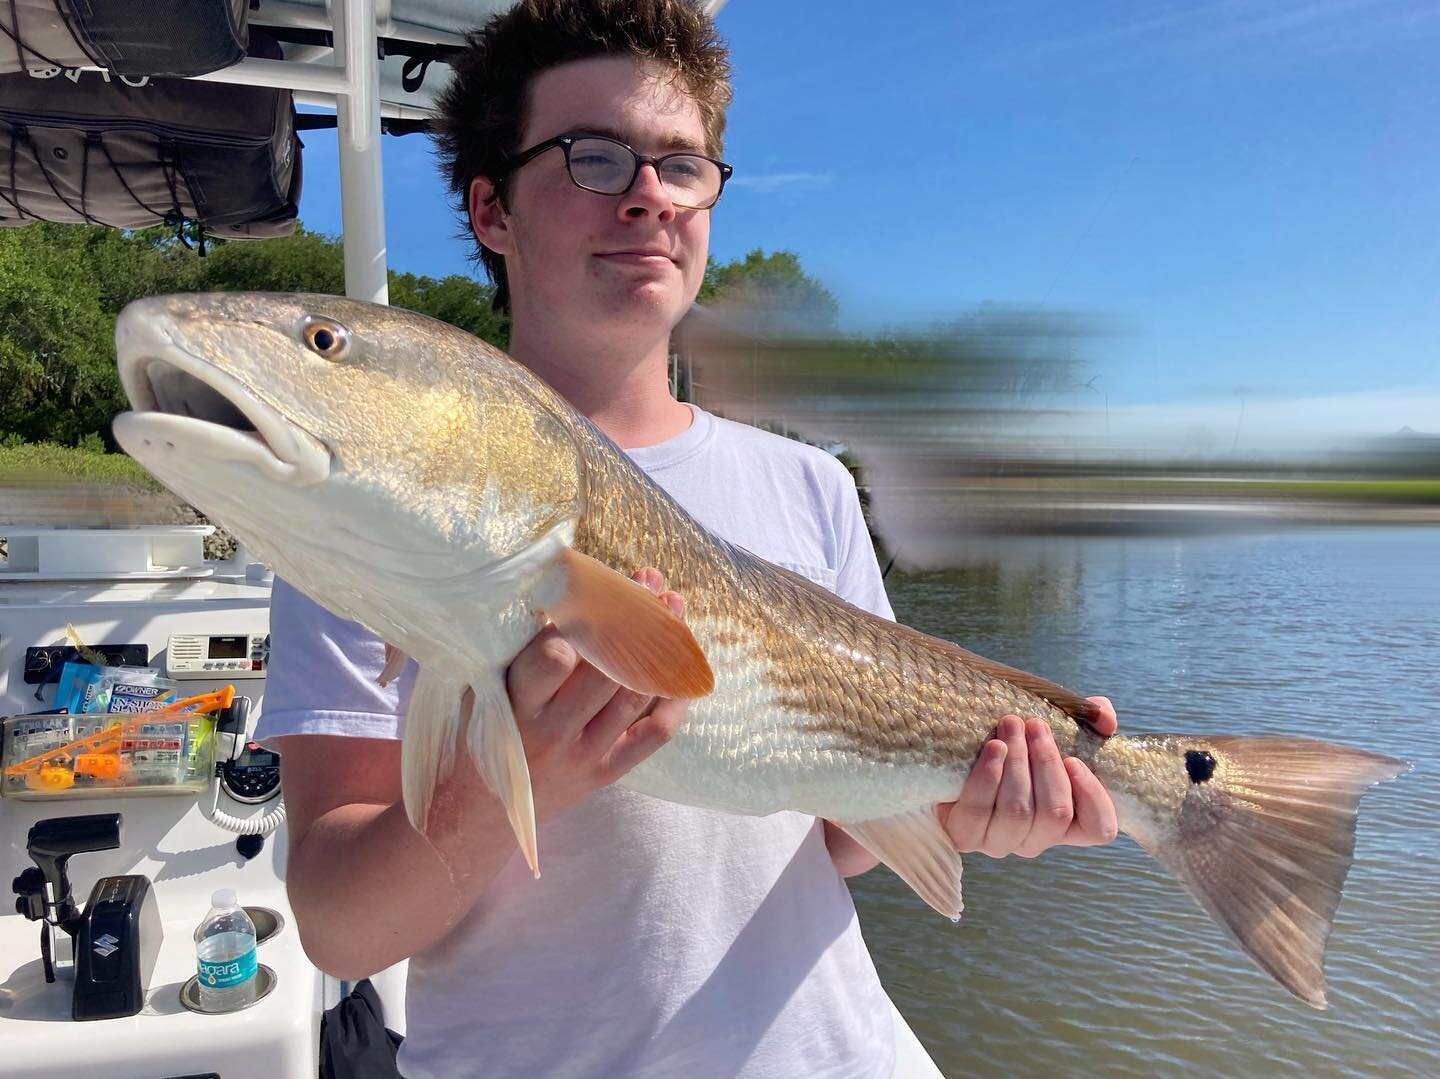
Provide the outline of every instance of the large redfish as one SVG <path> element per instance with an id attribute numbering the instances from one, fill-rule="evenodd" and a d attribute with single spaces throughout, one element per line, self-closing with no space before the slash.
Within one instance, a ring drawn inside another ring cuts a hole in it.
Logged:
<path id="1" fill-rule="evenodd" d="M 504 685 L 507 664 L 548 618 L 592 664 L 632 690 L 694 700 L 676 737 L 620 781 L 645 794 L 746 815 L 796 809 L 837 823 L 897 872 L 935 909 L 953 918 L 961 911 L 961 860 L 938 823 L 932 806 L 955 797 L 997 719 L 1008 713 L 1043 716 L 1064 752 L 1086 761 L 1114 797 L 1121 827 L 1172 872 L 1260 965 L 1306 1003 L 1324 1007 L 1323 952 L 1352 858 L 1357 803 L 1369 785 L 1400 773 L 1404 763 L 1369 752 L 1295 738 L 1151 735 L 1100 738 L 1088 728 L 1093 706 L 1069 690 L 853 608 L 818 586 L 708 534 L 562 398 L 509 358 L 460 330 L 417 314 L 329 296 L 231 293 L 150 298 L 129 305 L 116 324 L 120 376 L 134 409 L 115 420 L 116 439 L 164 483 L 231 531 L 290 582 L 336 613 L 359 621 L 420 662 L 403 745 L 403 791 L 410 820 L 423 832 L 434 786 L 448 771 L 462 726 L 475 763 L 506 807 L 524 858 L 539 872 L 528 765 Z M 683 623 L 627 576 L 654 565 L 687 601 Z M 461 713 L 467 686 L 477 705 Z"/>

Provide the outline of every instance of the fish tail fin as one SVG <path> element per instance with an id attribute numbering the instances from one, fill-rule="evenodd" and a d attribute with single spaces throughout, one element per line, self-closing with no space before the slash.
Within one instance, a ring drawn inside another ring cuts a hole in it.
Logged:
<path id="1" fill-rule="evenodd" d="M 1179 738 L 1156 738 L 1184 769 L 1185 797 L 1171 826 L 1124 828 L 1177 878 L 1252 959 L 1297 998 L 1318 1009 L 1327 1007 L 1323 959 L 1332 923 L 1353 858 L 1358 802 L 1369 787 L 1409 769 L 1405 762 L 1370 752 L 1304 739 L 1231 737 Z"/>

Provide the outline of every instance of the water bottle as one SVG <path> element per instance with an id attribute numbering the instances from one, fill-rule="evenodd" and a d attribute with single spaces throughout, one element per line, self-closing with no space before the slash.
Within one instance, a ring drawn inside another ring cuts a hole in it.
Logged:
<path id="1" fill-rule="evenodd" d="M 234 889 L 221 889 L 213 892 L 211 909 L 195 931 L 198 971 L 198 1002 L 205 1011 L 222 1012 L 236 1010 L 254 1001 L 256 992 L 256 930 L 249 916 L 239 904 Z"/>

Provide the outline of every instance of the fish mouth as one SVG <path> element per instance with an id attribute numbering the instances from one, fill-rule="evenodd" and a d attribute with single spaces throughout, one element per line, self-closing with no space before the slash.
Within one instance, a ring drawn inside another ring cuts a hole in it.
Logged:
<path id="1" fill-rule="evenodd" d="M 292 486 L 309 486 L 323 481 L 330 473 L 331 454 L 326 446 L 259 397 L 243 382 L 178 344 L 170 316 L 155 311 L 145 300 L 123 310 L 116 325 L 117 363 L 121 384 L 133 410 L 117 416 L 111 428 L 122 449 L 143 463 L 163 468 L 168 463 L 183 468 L 205 459 L 247 463 L 273 480 Z"/>

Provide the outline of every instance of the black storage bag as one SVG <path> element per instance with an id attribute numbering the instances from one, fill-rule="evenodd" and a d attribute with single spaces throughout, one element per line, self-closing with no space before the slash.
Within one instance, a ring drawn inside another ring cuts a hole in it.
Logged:
<path id="1" fill-rule="evenodd" d="M 404 1037 L 385 1027 L 383 1004 L 369 979 L 364 979 L 355 985 L 349 994 L 322 1015 L 318 1079 L 400 1079 L 395 1057 Z"/>
<path id="2" fill-rule="evenodd" d="M 17 226 L 40 220 L 137 228 L 195 220 L 208 235 L 230 238 L 264 238 L 292 234 L 298 213 L 301 144 L 296 134 L 292 94 L 289 90 L 169 79 L 127 80 L 101 72 L 83 72 L 74 77 L 37 78 L 23 73 L 0 76 L 0 226 Z M 277 41 L 253 30 L 250 55 L 278 59 L 283 55 Z"/>
<path id="3" fill-rule="evenodd" d="M 47 73 L 61 68 L 102 67 L 121 75 L 185 77 L 210 72 L 233 64 L 245 55 L 249 0 L 0 0 L 0 73 L 19 72 Z"/>

